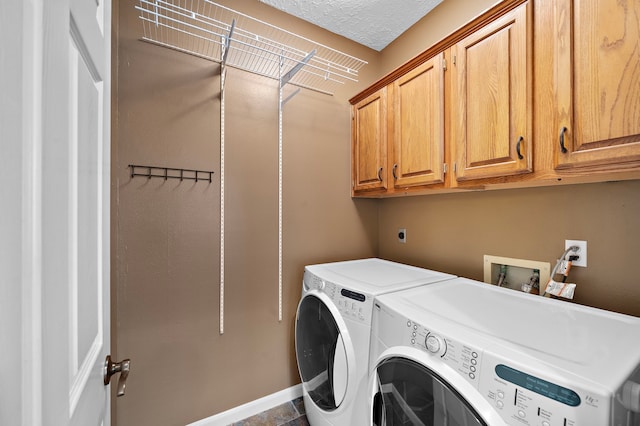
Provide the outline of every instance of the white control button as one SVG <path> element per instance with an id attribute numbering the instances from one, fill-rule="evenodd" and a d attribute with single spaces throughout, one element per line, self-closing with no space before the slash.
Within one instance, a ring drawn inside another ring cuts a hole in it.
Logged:
<path id="1" fill-rule="evenodd" d="M 411 339 L 411 343 L 414 344 L 415 344 L 415 339 Z"/>
<path id="2" fill-rule="evenodd" d="M 503 397 L 504 399 L 504 392 L 502 391 L 498 391 L 497 393 L 498 397 L 502 399 Z"/>
<path id="3" fill-rule="evenodd" d="M 472 365 L 476 365 L 477 363 L 477 359 L 473 358 L 472 360 L 471 358 L 471 363 Z"/>
<path id="4" fill-rule="evenodd" d="M 413 327 L 414 330 L 417 330 L 418 327 L 417 324 L 414 324 Z"/>
<path id="5" fill-rule="evenodd" d="M 412 333 L 412 337 L 416 337 L 416 335 L 417 335 L 415 331 L 413 332 Z"/>
<path id="6" fill-rule="evenodd" d="M 526 414 L 523 410 L 519 410 L 518 412 L 518 416 L 522 418 L 523 418 L 527 415 Z"/>
<path id="7" fill-rule="evenodd" d="M 441 339 L 438 337 L 434 335 L 428 335 L 425 341 L 425 345 L 427 348 L 427 350 L 433 353 L 437 353 L 441 350 L 442 344 Z"/>
<path id="8" fill-rule="evenodd" d="M 549 422 L 545 420 L 545 421 L 542 422 L 542 426 L 550 426 L 550 423 Z"/>
<path id="9" fill-rule="evenodd" d="M 412 325 L 410 320 L 408 321 L 407 322 L 407 327 L 411 327 L 411 325 Z"/>
<path id="10" fill-rule="evenodd" d="M 475 352 L 472 352 L 472 356 L 473 358 L 477 358 L 478 356 L 479 355 Z"/>
<path id="11" fill-rule="evenodd" d="M 496 404 L 498 408 L 503 408 L 504 406 L 504 405 L 503 401 L 499 400 L 498 400 Z"/>
<path id="12" fill-rule="evenodd" d="M 469 373 L 470 380 L 471 378 L 472 380 L 475 379 L 475 374 L 473 373 Z"/>
<path id="13" fill-rule="evenodd" d="M 470 366 L 470 371 L 472 372 L 476 372 L 476 367 L 472 366 Z"/>

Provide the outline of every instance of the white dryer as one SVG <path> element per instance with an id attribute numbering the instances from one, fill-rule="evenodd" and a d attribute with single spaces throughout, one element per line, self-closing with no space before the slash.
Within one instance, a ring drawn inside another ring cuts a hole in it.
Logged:
<path id="1" fill-rule="evenodd" d="M 307 417 L 311 426 L 352 426 L 365 424 L 368 416 L 366 389 L 368 381 L 369 347 L 371 332 L 371 319 L 375 296 L 382 294 L 455 278 L 451 275 L 378 259 L 365 259 L 307 266 L 304 273 L 302 297 L 298 307 L 295 334 L 296 353 L 299 371 L 303 386 L 303 396 Z"/>
<path id="2" fill-rule="evenodd" d="M 640 426 L 640 318 L 633 317 L 556 300 L 529 295 L 462 278 L 377 297 L 372 328 L 372 371 L 369 387 L 370 409 L 369 425 L 409 425 L 442 426 L 470 425 L 591 426 Z"/>

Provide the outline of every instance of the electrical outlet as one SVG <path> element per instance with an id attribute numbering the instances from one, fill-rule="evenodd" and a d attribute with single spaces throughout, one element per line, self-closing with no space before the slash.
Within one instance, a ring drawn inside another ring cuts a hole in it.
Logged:
<path id="1" fill-rule="evenodd" d="M 565 250 L 572 246 L 576 246 L 580 247 L 577 253 L 574 253 L 580 258 L 572 262 L 572 266 L 587 267 L 587 241 L 579 240 L 565 240 Z"/>
<path id="2" fill-rule="evenodd" d="M 405 228 L 400 228 L 397 235 L 398 237 L 398 241 L 401 243 L 406 243 L 407 233 Z"/>

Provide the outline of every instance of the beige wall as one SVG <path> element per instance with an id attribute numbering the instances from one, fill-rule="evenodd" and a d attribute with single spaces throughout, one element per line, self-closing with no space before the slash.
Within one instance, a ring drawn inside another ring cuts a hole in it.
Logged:
<path id="1" fill-rule="evenodd" d="M 586 240 L 588 244 L 587 268 L 572 267 L 569 281 L 577 284 L 575 302 L 629 314 L 640 317 L 640 288 L 637 277 L 640 273 L 637 257 L 640 247 L 640 181 L 625 181 L 594 184 L 450 194 L 383 200 L 380 207 L 379 236 L 381 257 L 481 280 L 483 279 L 483 254 L 550 262 L 552 268 L 557 258 L 564 252 L 564 239 Z M 407 244 L 402 244 L 397 241 L 397 228 L 407 228 Z"/>
<path id="2" fill-rule="evenodd" d="M 350 167 L 350 111 L 347 99 L 365 86 L 349 85 L 332 97 L 303 90 L 284 106 L 284 284 L 283 322 L 278 321 L 278 82 L 234 69 L 228 70 L 226 90 L 225 173 L 226 188 L 225 277 L 225 334 L 219 335 L 219 182 L 220 114 L 219 65 L 140 41 L 141 26 L 134 8 L 136 0 L 122 0 L 117 4 L 114 100 L 113 219 L 113 307 L 114 353 L 117 358 L 131 357 L 132 367 L 125 398 L 113 399 L 115 421 L 119 426 L 184 425 L 299 383 L 294 351 L 294 323 L 304 264 L 376 255 L 377 247 L 377 201 L 349 198 Z M 377 53 L 277 13 L 255 1 L 232 1 L 232 7 L 278 25 L 295 25 L 305 35 L 370 61 Z M 129 163 L 216 171 L 213 184 L 129 177 Z M 362 72 L 374 75 L 373 66 Z"/>
<path id="3" fill-rule="evenodd" d="M 201 419 L 298 383 L 293 340 L 294 322 L 304 264 L 376 255 L 480 279 L 482 253 L 550 261 L 560 254 L 565 238 L 589 240 L 589 268 L 575 272 L 579 302 L 640 315 L 638 267 L 632 256 L 639 251 L 639 182 L 630 182 L 444 195 L 385 200 L 350 199 L 349 193 L 350 171 L 350 119 L 348 98 L 495 3 L 448 0 L 380 54 L 271 9 L 255 0 L 224 1 L 226 5 L 369 61 L 362 70 L 359 82 L 337 90 L 333 97 L 303 90 L 284 107 L 284 322 L 277 321 L 277 83 L 239 70 L 229 70 L 226 92 L 226 133 L 225 334 L 219 335 L 219 155 L 220 133 L 219 69 L 216 64 L 139 41 L 141 27 L 134 7 L 136 0 L 121 0 L 114 3 L 114 44 L 112 246 L 112 325 L 115 357 L 133 359 L 126 398 L 113 399 L 114 425 L 179 425 Z M 129 178 L 128 165 L 132 163 L 215 170 L 213 184 Z M 395 242 L 396 227 L 408 227 L 408 244 L 400 245 Z"/>

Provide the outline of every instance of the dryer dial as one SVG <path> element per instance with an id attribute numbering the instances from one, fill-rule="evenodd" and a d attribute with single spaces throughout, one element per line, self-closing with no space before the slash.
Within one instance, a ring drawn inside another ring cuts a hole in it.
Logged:
<path id="1" fill-rule="evenodd" d="M 446 342 L 440 337 L 434 334 L 430 333 L 425 337 L 425 345 L 428 351 L 434 354 L 440 354 L 442 357 L 446 352 Z"/>

